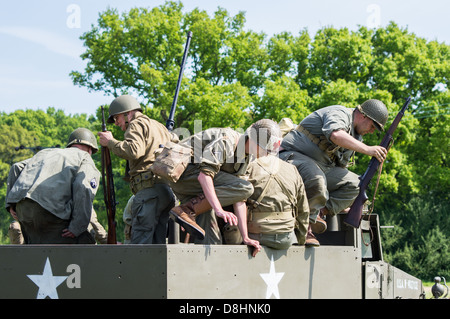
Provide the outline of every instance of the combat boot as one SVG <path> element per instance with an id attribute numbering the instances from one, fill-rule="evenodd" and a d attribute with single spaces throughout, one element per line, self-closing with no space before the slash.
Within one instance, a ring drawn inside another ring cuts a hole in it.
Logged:
<path id="1" fill-rule="evenodd" d="M 316 219 L 315 223 L 312 223 L 310 220 L 310 225 L 312 232 L 317 233 L 315 234 L 320 234 L 326 231 L 327 229 L 327 224 L 325 220 L 321 217 L 325 217 L 323 216 L 322 209 Z"/>
<path id="2" fill-rule="evenodd" d="M 208 201 L 203 194 L 202 194 L 185 203 L 175 207 L 171 209 L 169 213 L 171 218 L 176 222 L 182 226 L 190 235 L 195 236 L 199 239 L 203 240 L 205 236 L 205 231 L 195 222 L 195 217 L 201 214 L 206 212 L 212 208 Z"/>
<path id="3" fill-rule="evenodd" d="M 316 238 L 313 233 L 311 229 L 311 224 L 308 228 L 308 233 L 307 231 L 305 246 L 308 247 L 314 246 L 315 247 L 319 247 L 320 245 L 320 243 Z"/>

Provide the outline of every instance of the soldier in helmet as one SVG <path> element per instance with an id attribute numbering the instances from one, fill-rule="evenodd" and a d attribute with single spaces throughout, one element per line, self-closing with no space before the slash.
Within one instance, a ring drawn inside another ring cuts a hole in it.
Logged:
<path id="1" fill-rule="evenodd" d="M 264 119 L 255 123 L 251 128 L 255 132 L 249 134 L 251 139 L 255 140 L 258 147 L 258 157 L 249 164 L 247 171 L 248 181 L 254 186 L 254 192 L 247 200 L 248 211 L 237 211 L 239 233 L 236 227 L 226 226 L 223 230 L 225 242 L 229 244 L 246 244 L 256 247 L 253 251 L 253 257 L 260 249 L 259 244 L 276 249 L 287 249 L 293 244 L 304 245 L 308 228 L 309 208 L 304 186 L 296 167 L 278 158 L 278 148 L 272 148 L 274 142 L 280 146 L 282 134 L 278 124 L 268 119 Z M 258 126 L 270 127 L 271 136 L 267 139 L 257 133 Z M 271 139 L 273 142 L 267 143 Z"/>
<path id="2" fill-rule="evenodd" d="M 97 140 L 92 132 L 84 128 L 78 128 L 70 134 L 66 149 L 43 149 L 31 158 L 15 164 L 11 167 L 7 183 L 6 208 L 14 218 L 20 222 L 25 238 L 25 242 L 29 244 L 94 244 L 95 240 L 87 230 L 91 217 L 93 200 L 98 188 L 100 173 L 92 160 L 91 155 L 98 151 Z"/>
<path id="3" fill-rule="evenodd" d="M 114 123 L 125 132 L 123 141 L 116 140 L 110 131 L 98 133 L 101 145 L 109 148 L 110 151 L 119 157 L 127 160 L 129 164 L 130 186 L 135 198 L 131 207 L 132 211 L 131 244 L 160 244 L 166 242 L 167 227 L 169 216 L 168 212 L 175 204 L 173 193 L 167 183 L 152 173 L 149 169 L 155 159 L 155 151 L 167 142 L 178 139 L 169 132 L 165 126 L 142 113 L 142 109 L 138 101 L 130 95 L 122 95 L 111 102 L 107 123 Z"/>
<path id="4" fill-rule="evenodd" d="M 225 223 L 232 226 L 237 224 L 237 216 L 239 212 L 246 211 L 245 200 L 253 194 L 253 187 L 251 183 L 245 180 L 248 164 L 253 157 L 258 157 L 263 155 L 257 141 L 263 141 L 265 150 L 273 150 L 278 148 L 281 141 L 279 137 L 271 134 L 274 127 L 268 122 L 261 120 L 252 125 L 245 133 L 241 134 L 229 128 L 211 128 L 193 135 L 180 143 L 193 147 L 193 162 L 189 164 L 177 183 L 171 183 L 172 188 L 182 204 L 172 209 L 170 213 L 180 225 L 204 244 L 222 244 L 222 238 L 216 216 L 222 218 Z M 224 208 L 232 206 L 234 213 Z"/>
<path id="5" fill-rule="evenodd" d="M 321 233 L 326 230 L 327 225 L 323 217 L 327 215 L 333 216 L 351 206 L 359 191 L 359 179 L 357 175 L 346 168 L 355 151 L 377 158 L 381 163 L 385 158 L 388 151 L 382 146 L 368 146 L 362 142 L 362 135 L 372 133 L 376 130 L 383 130 L 388 117 L 388 112 L 385 104 L 378 100 L 370 99 L 353 109 L 338 105 L 326 107 L 318 110 L 308 116 L 293 130 L 284 137 L 281 147 L 280 158 L 288 161 L 295 165 L 304 181 L 310 208 L 310 226 L 306 244 L 316 246 L 321 245 L 312 233 Z"/>

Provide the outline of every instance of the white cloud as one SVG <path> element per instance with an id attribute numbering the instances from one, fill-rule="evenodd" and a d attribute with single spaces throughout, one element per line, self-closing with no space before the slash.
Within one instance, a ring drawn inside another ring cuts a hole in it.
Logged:
<path id="1" fill-rule="evenodd" d="M 28 41 L 44 46 L 47 49 L 55 53 L 71 57 L 72 58 L 79 59 L 80 54 L 84 51 L 81 44 L 70 40 L 57 34 L 41 29 L 37 28 L 25 27 L 15 27 L 8 26 L 4 27 L 0 27 L 0 33 L 12 36 Z"/>

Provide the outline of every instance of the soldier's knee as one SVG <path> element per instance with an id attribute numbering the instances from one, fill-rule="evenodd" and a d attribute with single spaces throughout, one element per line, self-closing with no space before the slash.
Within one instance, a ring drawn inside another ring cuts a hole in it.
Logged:
<path id="1" fill-rule="evenodd" d="M 254 192 L 254 188 L 252 184 L 251 183 L 246 181 L 246 183 L 243 183 L 242 192 L 244 199 L 246 199 L 250 197 L 253 193 Z"/>

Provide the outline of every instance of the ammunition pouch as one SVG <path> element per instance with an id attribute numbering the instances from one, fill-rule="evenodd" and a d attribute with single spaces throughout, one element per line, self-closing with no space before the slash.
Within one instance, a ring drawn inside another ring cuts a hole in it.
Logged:
<path id="1" fill-rule="evenodd" d="M 156 158 L 150 169 L 154 174 L 160 176 L 160 177 L 173 183 L 176 183 L 185 170 L 187 166 L 190 162 L 192 154 L 192 149 L 189 147 L 184 145 L 171 142 L 167 142 L 164 146 L 162 150 Z"/>
<path id="2" fill-rule="evenodd" d="M 335 153 L 339 148 L 339 146 L 332 143 L 327 140 L 324 136 L 318 137 L 310 133 L 307 129 L 300 125 L 298 125 L 296 129 L 298 131 L 304 134 L 309 140 L 315 144 L 324 152 L 325 152 L 332 162 L 334 162 L 338 159 Z"/>
<path id="3" fill-rule="evenodd" d="M 151 172 L 146 172 L 142 173 L 132 177 L 130 181 L 130 187 L 134 195 L 135 194 L 145 188 L 149 188 L 153 186 L 155 183 L 155 177 L 153 173 Z"/>

